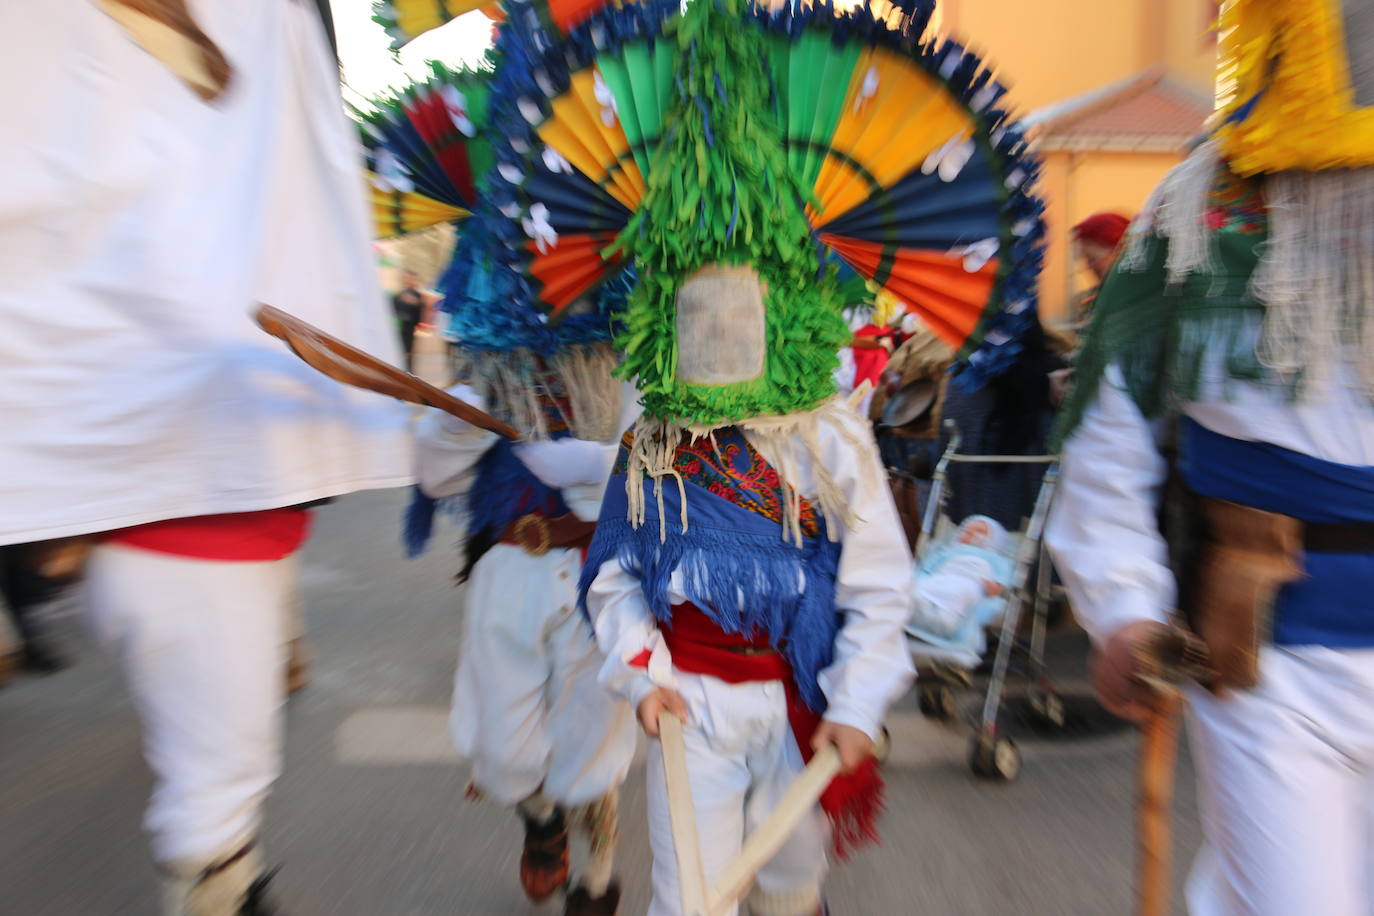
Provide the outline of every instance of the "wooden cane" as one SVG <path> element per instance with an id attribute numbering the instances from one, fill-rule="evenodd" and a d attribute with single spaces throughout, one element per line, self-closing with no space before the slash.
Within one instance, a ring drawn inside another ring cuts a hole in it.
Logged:
<path id="1" fill-rule="evenodd" d="M 836 747 L 827 746 L 816 752 L 805 769 L 798 775 L 767 819 L 746 839 L 739 853 L 708 892 L 701 860 L 699 841 L 687 772 L 681 722 L 670 712 L 661 710 L 659 724 L 670 818 L 678 867 L 684 916 L 720 916 L 748 892 L 758 872 L 781 848 L 801 820 L 813 810 L 832 779 L 841 771 L 841 761 Z"/>
<path id="2" fill-rule="evenodd" d="M 1140 767 L 1138 775 L 1137 850 L 1137 916 L 1168 916 L 1171 901 L 1172 835 L 1171 825 L 1174 795 L 1178 732 L 1182 706 L 1182 694 L 1176 687 L 1169 686 L 1156 690 L 1143 723 Z"/>
<path id="3" fill-rule="evenodd" d="M 518 432 L 507 424 L 435 386 L 430 384 L 328 334 L 322 330 L 290 314 L 269 305 L 261 305 L 255 316 L 256 322 L 264 331 L 284 341 L 294 353 L 313 368 L 339 382 L 409 402 L 435 407 L 478 427 L 512 440 L 520 438 Z"/>
<path id="4" fill-rule="evenodd" d="M 1184 698 L 1179 685 L 1188 680 L 1208 683 L 1213 676 L 1208 649 L 1194 634 L 1178 626 L 1161 629 L 1138 649 L 1134 660 L 1138 679 L 1148 689 L 1147 711 L 1142 727 L 1137 809 L 1137 916 L 1168 916 L 1172 894 L 1172 819 L 1179 726 Z"/>

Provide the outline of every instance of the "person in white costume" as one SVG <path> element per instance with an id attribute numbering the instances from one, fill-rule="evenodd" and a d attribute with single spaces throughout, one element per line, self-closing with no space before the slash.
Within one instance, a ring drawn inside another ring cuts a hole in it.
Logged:
<path id="1" fill-rule="evenodd" d="M 1205 843 L 1187 884 L 1191 916 L 1368 916 L 1374 912 L 1374 691 L 1374 419 L 1368 339 L 1374 314 L 1374 136 L 1331 116 L 1344 105 L 1368 119 L 1374 96 L 1374 2 L 1231 4 L 1223 11 L 1223 71 L 1234 90 L 1214 136 L 1167 177 L 1127 235 L 1126 247 L 1099 294 L 1068 398 L 1061 484 L 1046 535 L 1074 607 L 1096 647 L 1092 667 L 1099 697 L 1112 711 L 1138 716 L 1149 699 L 1137 674 L 1138 655 L 1178 611 L 1208 647 L 1213 675 L 1187 692 Z M 1295 106 L 1289 93 L 1336 74 L 1347 84 L 1339 96 L 1318 94 Z M 1259 47 L 1283 47 L 1285 56 L 1251 55 Z M 1312 61 L 1325 58 L 1332 68 L 1318 72 Z"/>
<path id="2" fill-rule="evenodd" d="M 796 712 L 790 677 L 734 678 L 729 670 L 706 675 L 684 657 L 675 662 L 670 640 L 683 639 L 682 650 L 694 650 L 722 631 L 692 604 L 700 589 L 699 570 L 673 569 L 665 593 L 672 610 L 672 628 L 661 628 L 650 609 L 635 561 L 623 553 L 600 562 L 585 595 L 605 657 L 600 680 L 636 707 L 647 733 L 657 736 L 657 711 L 662 705 L 683 716 L 689 778 L 707 885 L 711 885 L 740 850 L 743 838 L 767 818 L 811 754 L 812 743 L 796 733 L 788 714 Z M 909 561 L 901 528 L 866 424 L 850 405 L 835 400 L 819 410 L 816 454 L 743 431 L 716 430 L 718 447 L 703 440 L 679 447 L 674 467 L 686 471 L 699 463 L 746 493 L 757 477 L 726 457 L 712 464 L 712 455 L 748 455 L 748 469 L 784 467 L 802 500 L 803 531 L 810 537 L 820 479 L 852 511 L 852 522 L 840 533 L 831 612 L 841 608 L 843 621 L 833 636 L 833 659 L 815 678 L 825 704 L 824 721 L 815 729 L 814 744 L 833 741 L 842 729 L 876 742 L 888 707 L 909 687 L 914 671 L 902 632 L 910 603 Z M 759 874 L 748 904 L 756 916 L 811 914 L 820 908 L 830 827 L 819 806 Z M 679 914 L 681 902 L 660 745 L 653 741 L 647 762 L 650 839 L 653 855 L 653 897 L 649 916 Z M 748 532 L 747 517 L 718 519 L 694 485 L 706 478 L 687 474 L 688 532 L 710 532 L 722 524 Z M 601 523 L 624 515 L 624 473 L 612 478 Z M 731 646 L 741 667 L 750 658 L 782 658 L 762 641 L 756 646 Z M 841 743 L 846 770 L 861 767 L 863 748 Z M 671 527 L 679 515 L 671 504 L 663 510 Z M 758 546 L 742 540 L 737 549 L 747 555 Z M 657 521 L 648 517 L 645 525 L 657 533 Z M 794 569 L 793 589 L 804 576 Z"/>
<path id="3" fill-rule="evenodd" d="M 0 307 L 0 379 L 6 392 L 5 436 L 0 437 L 0 545 L 91 536 L 86 598 L 95 629 L 123 667 L 143 726 L 145 755 L 156 781 L 145 822 L 163 882 L 163 911 L 169 916 L 265 913 L 259 834 L 263 801 L 279 771 L 289 595 L 308 518 L 299 505 L 363 488 L 397 486 L 410 480 L 405 411 L 382 397 L 348 391 L 311 370 L 252 324 L 256 304 L 269 302 L 394 362 L 398 356 L 370 254 L 356 133 L 343 115 L 334 60 L 317 5 L 297 0 L 248 0 L 228 5 L 193 0 L 188 4 L 34 3 L 0 36 L 0 79 L 11 88 L 7 140 L 0 151 Z"/>
<path id="4" fill-rule="evenodd" d="M 527 825 L 520 879 L 527 894 L 536 901 L 546 899 L 569 881 L 568 824 L 582 826 L 590 847 L 587 864 L 566 901 L 567 914 L 615 914 L 621 892 L 613 879 L 618 794 L 635 752 L 636 732 L 631 708 L 596 682 L 600 660 L 589 624 L 576 607 L 576 582 L 617 445 L 571 437 L 535 439 L 515 445 L 437 410 L 425 418 L 419 431 L 417 475 L 422 493 L 435 500 L 466 496 L 469 510 L 464 629 L 456 676 L 450 726 L 455 747 L 472 768 L 471 794 L 516 807 Z M 628 391 L 616 430 L 633 421 L 635 397 Z M 469 387 L 457 386 L 453 391 L 461 399 L 485 408 L 486 400 Z M 478 554 L 471 542 L 480 541 L 486 549 Z"/>

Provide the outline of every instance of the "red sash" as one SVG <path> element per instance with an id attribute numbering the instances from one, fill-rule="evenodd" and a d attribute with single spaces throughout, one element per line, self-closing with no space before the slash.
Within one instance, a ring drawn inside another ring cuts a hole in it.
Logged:
<path id="1" fill-rule="evenodd" d="M 808 763 L 813 756 L 812 739 L 822 716 L 806 707 L 796 688 L 791 667 L 783 655 L 771 649 L 765 635 L 727 634 L 692 603 L 674 605 L 671 626 L 661 628 L 664 641 L 671 654 L 673 667 L 688 673 L 711 676 L 732 684 L 781 680 L 785 689 L 789 722 L 803 760 Z M 884 784 L 875 760 L 868 759 L 852 774 L 835 776 L 819 800 L 832 826 L 832 840 L 837 857 L 844 860 L 854 848 L 879 841 L 876 822 L 883 805 Z M 740 651 L 757 648 L 757 654 Z"/>

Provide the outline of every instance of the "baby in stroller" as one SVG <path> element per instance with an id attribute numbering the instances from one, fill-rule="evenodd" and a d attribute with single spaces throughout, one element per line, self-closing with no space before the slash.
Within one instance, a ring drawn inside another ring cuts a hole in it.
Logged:
<path id="1" fill-rule="evenodd" d="M 929 548 L 914 569 L 914 605 L 911 626 L 913 632 L 935 644 L 975 653 L 981 652 L 982 646 L 972 644 L 988 621 L 979 618 L 994 616 L 1001 603 L 994 600 L 1002 595 L 1010 571 L 1010 558 L 1006 555 L 1009 534 L 998 522 L 986 516 L 974 515 L 965 519 L 951 536 Z"/>

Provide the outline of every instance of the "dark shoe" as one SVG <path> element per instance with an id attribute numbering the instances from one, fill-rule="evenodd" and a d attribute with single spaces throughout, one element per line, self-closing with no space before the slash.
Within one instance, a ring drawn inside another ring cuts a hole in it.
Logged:
<path id="1" fill-rule="evenodd" d="M 272 906 L 266 895 L 267 886 L 276 873 L 275 869 L 264 874 L 252 883 L 240 911 L 240 916 L 278 916 L 279 910 Z"/>
<path id="2" fill-rule="evenodd" d="M 520 878 L 523 889 L 530 900 L 537 903 L 546 900 L 567 883 L 570 866 L 567 829 L 562 811 L 556 809 L 554 815 L 543 824 L 525 817 L 525 828 L 526 832 L 520 864 Z"/>
<path id="3" fill-rule="evenodd" d="M 55 673 L 67 667 L 69 663 L 60 655 L 43 639 L 31 639 L 24 645 L 23 656 L 23 668 L 30 673 L 44 675 Z"/>
<path id="4" fill-rule="evenodd" d="M 592 898 L 586 888 L 580 885 L 566 898 L 564 916 L 616 916 L 621 896 L 621 891 L 618 883 L 612 882 L 601 897 Z"/>

